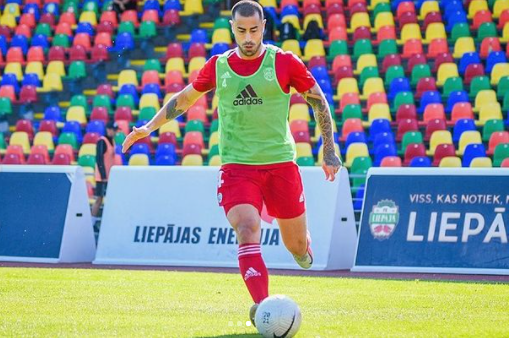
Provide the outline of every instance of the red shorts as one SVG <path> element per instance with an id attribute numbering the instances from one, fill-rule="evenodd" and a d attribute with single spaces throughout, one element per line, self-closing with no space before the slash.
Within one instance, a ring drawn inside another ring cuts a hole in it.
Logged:
<path id="1" fill-rule="evenodd" d="M 305 209 L 305 202 L 302 181 L 298 165 L 293 162 L 285 162 L 276 164 L 264 165 L 255 165 L 227 164 L 222 166 L 219 173 L 218 182 L 217 198 L 220 206 L 224 207 L 225 213 L 228 214 L 229 210 L 233 207 L 240 204 L 250 204 L 258 209 L 260 215 L 262 212 L 264 202 L 269 215 L 276 218 L 287 219 L 298 217 L 304 213 Z"/>

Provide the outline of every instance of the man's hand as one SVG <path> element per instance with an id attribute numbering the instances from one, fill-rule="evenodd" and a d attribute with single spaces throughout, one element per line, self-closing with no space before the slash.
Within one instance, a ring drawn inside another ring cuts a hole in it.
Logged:
<path id="1" fill-rule="evenodd" d="M 122 145 L 122 152 L 125 153 L 134 143 L 140 139 L 141 139 L 150 135 L 151 131 L 148 127 L 144 126 L 143 126 L 139 128 L 133 127 L 133 131 L 127 136 Z"/>
<path id="2" fill-rule="evenodd" d="M 326 180 L 331 181 L 331 182 L 335 180 L 335 176 L 337 172 L 341 169 L 342 164 L 340 158 L 334 153 L 336 152 L 326 152 L 328 153 L 324 153 L 324 155 L 322 167 L 324 171 L 326 176 Z"/>

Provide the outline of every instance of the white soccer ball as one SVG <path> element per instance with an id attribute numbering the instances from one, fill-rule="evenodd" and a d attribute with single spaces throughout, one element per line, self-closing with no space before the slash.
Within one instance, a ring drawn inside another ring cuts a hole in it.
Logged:
<path id="1" fill-rule="evenodd" d="M 256 311 L 255 320 L 256 327 L 261 335 L 264 337 L 293 337 L 297 332 L 301 324 L 302 317 L 301 312 L 297 304 L 293 300 L 286 296 L 282 295 L 275 295 L 267 298 L 261 302 Z"/>

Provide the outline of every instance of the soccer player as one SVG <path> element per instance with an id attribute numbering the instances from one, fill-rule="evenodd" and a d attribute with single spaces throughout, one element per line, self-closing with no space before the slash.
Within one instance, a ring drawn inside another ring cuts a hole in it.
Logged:
<path id="1" fill-rule="evenodd" d="M 295 144 L 290 132 L 288 120 L 291 86 L 298 90 L 312 107 L 323 137 L 323 169 L 327 180 L 333 181 L 342 164 L 335 152 L 333 137 L 331 113 L 324 94 L 302 61 L 292 53 L 264 44 L 262 40 L 265 24 L 262 7 L 256 1 L 242 0 L 232 8 L 231 26 L 238 47 L 209 59 L 195 81 L 171 98 L 150 122 L 139 128 L 134 128 L 124 141 L 123 148 L 124 152 L 137 140 L 147 136 L 167 122 L 181 115 L 205 93 L 215 88 L 218 99 L 220 157 L 223 164 L 219 173 L 217 196 L 229 222 L 235 230 L 239 244 L 238 255 L 240 273 L 255 303 L 249 312 L 252 322 L 258 304 L 268 296 L 268 272 L 261 255 L 260 245 L 261 227 L 260 215 L 265 202 L 268 214 L 277 219 L 284 244 L 302 268 L 309 269 L 314 261 L 310 245 L 310 238 L 307 228 L 304 195 L 299 169 L 295 162 Z"/>

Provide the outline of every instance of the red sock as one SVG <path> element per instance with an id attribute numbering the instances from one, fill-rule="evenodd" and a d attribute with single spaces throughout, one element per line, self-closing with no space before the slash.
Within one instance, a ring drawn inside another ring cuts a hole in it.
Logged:
<path id="1" fill-rule="evenodd" d="M 268 271 L 261 255 L 260 245 L 257 243 L 239 244 L 238 254 L 239 266 L 242 277 L 255 303 L 259 303 L 264 299 L 268 297 Z"/>

